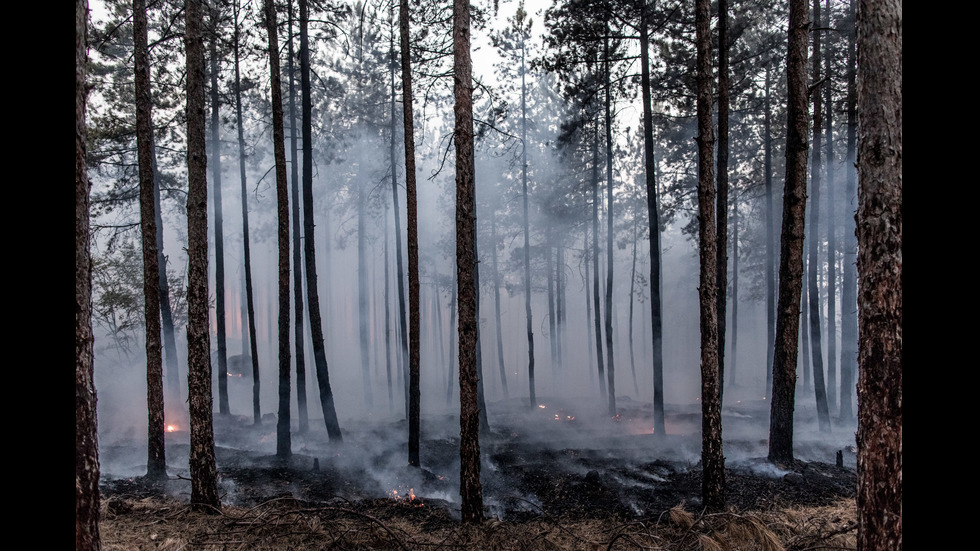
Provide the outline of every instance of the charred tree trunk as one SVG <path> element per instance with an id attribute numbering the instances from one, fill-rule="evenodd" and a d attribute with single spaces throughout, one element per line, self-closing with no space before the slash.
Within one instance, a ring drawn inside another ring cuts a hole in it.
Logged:
<path id="1" fill-rule="evenodd" d="M 661 268 L 660 225 L 654 155 L 651 86 L 649 64 L 649 39 L 648 35 L 649 19 L 648 6 L 644 3 L 641 25 L 641 83 L 643 103 L 644 149 L 645 177 L 647 201 L 650 249 L 650 283 L 652 350 L 654 401 L 654 434 L 665 435 L 663 373 L 662 330 Z"/>
<path id="2" fill-rule="evenodd" d="M 856 25 L 848 29 L 847 120 L 847 151 L 844 165 L 846 170 L 844 247 L 843 278 L 841 304 L 842 322 L 841 351 L 840 410 L 840 422 L 848 422 L 854 419 L 852 403 L 858 352 L 857 285 L 857 272 L 856 268 L 858 243 L 856 234 L 855 217 L 857 206 L 857 176 L 855 167 L 857 144 L 857 102 L 855 42 L 856 38 Z M 854 24 L 856 2 L 852 1 L 849 5 L 849 20 Z"/>
<path id="3" fill-rule="evenodd" d="M 134 0 L 133 16 L 137 141 L 140 189 L 139 193 L 143 265 L 143 277 L 147 390 L 148 422 L 147 440 L 148 444 L 147 477 L 156 480 L 166 479 L 167 475 L 165 447 L 164 400 L 159 286 L 160 276 L 156 238 L 157 234 L 154 194 L 154 174 L 151 85 L 147 35 L 146 5 L 144 0 Z"/>
<path id="4" fill-rule="evenodd" d="M 776 309 L 775 290 L 776 286 L 775 265 L 775 237 L 772 174 L 772 139 L 771 124 L 772 114 L 770 90 L 771 76 L 771 62 L 767 62 L 765 76 L 764 125 L 764 160 L 766 207 L 766 304 L 767 326 L 767 359 L 766 382 L 763 396 L 771 399 L 773 387 L 773 365 L 775 341 Z"/>
<path id="5" fill-rule="evenodd" d="M 550 243 L 552 238 L 552 229 L 550 223 L 545 235 L 548 235 L 544 248 L 546 259 L 547 298 L 548 306 L 549 341 L 550 349 L 550 360 L 552 375 L 552 380 L 556 381 L 556 366 L 557 348 L 556 325 L 555 302 L 554 264 L 552 256 L 552 250 L 548 243 Z"/>
<path id="6" fill-rule="evenodd" d="M 858 449 L 858 550 L 902 550 L 902 544 L 902 252 L 902 3 L 892 0 L 862 0 L 858 6 L 857 37 L 857 83 L 860 123 L 858 146 L 859 203 L 857 232 L 859 244 L 858 269 L 860 280 L 859 311 L 860 329 L 858 398 L 859 402 L 857 439 Z"/>
<path id="7" fill-rule="evenodd" d="M 614 238 L 613 221 L 614 204 L 613 195 L 613 175 L 611 93 L 611 68 L 609 38 L 609 33 L 607 29 L 604 45 L 605 89 L 605 148 L 606 152 L 607 232 L 607 271 L 605 291 L 605 334 L 607 358 L 608 396 L 608 415 L 613 417 L 617 415 L 616 407 L 613 338 L 612 307 L 613 269 L 613 242 Z"/>
<path id="8" fill-rule="evenodd" d="M 788 104 L 787 115 L 786 173 L 783 199 L 783 214 L 780 247 L 779 292 L 773 365 L 773 390 L 771 406 L 768 460 L 772 462 L 786 464 L 793 461 L 793 414 L 795 406 L 796 369 L 799 348 L 800 304 L 802 294 L 804 223 L 806 199 L 806 175 L 808 144 L 807 78 L 806 69 L 809 17 L 806 0 L 791 0 L 789 14 L 787 70 Z"/>
<path id="9" fill-rule="evenodd" d="M 533 408 L 537 405 L 535 391 L 535 367 L 531 297 L 529 226 L 529 217 L 527 171 L 528 167 L 527 156 L 527 127 L 526 104 L 525 45 L 522 33 L 520 46 L 521 50 L 521 113 L 522 135 L 522 187 L 523 209 L 524 267 L 526 329 L 528 344 L 529 407 Z"/>
<path id="10" fill-rule="evenodd" d="M 221 147 L 219 136 L 220 119 L 219 115 L 218 72 L 219 72 L 217 46 L 219 31 L 219 17 L 217 5 L 211 8 L 210 71 L 211 135 L 212 177 L 214 206 L 215 258 L 215 286 L 218 375 L 217 380 L 218 384 L 219 414 L 228 416 L 230 412 L 227 383 L 228 379 L 227 364 L 225 285 L 222 194 Z"/>
<path id="11" fill-rule="evenodd" d="M 808 302 L 814 385 L 819 427 L 821 432 L 831 431 L 823 364 L 820 314 L 820 296 L 817 275 L 820 270 L 820 263 L 818 257 L 821 153 L 823 146 L 820 131 L 822 127 L 822 105 L 819 93 L 813 94 L 813 119 L 814 145 L 812 149 L 811 180 L 811 201 L 809 239 L 808 284 Z M 821 31 L 815 30 L 813 34 L 814 51 L 812 57 L 813 76 L 811 81 L 815 83 L 821 82 L 820 65 L 822 60 L 821 53 Z M 813 0 L 813 12 L 814 26 L 821 27 L 820 0 Z"/>
<path id="12" fill-rule="evenodd" d="M 712 77 L 710 22 L 710 0 L 697 0 L 695 5 L 697 58 L 698 170 L 698 186 L 700 263 L 699 299 L 700 307 L 702 431 L 702 500 L 707 511 L 717 512 L 725 509 L 725 468 L 722 444 L 721 405 L 719 370 L 716 251 L 715 198 L 713 166 Z"/>
<path id="13" fill-rule="evenodd" d="M 738 220 L 738 202 L 736 198 L 732 205 L 732 317 L 732 325 L 731 368 L 729 374 L 729 381 L 728 386 L 732 388 L 736 387 L 735 379 L 737 363 L 738 317 L 738 270 L 739 266 L 738 247 L 739 233 Z"/>
<path id="14" fill-rule="evenodd" d="M 594 129 L 593 142 L 592 193 L 593 214 L 592 219 L 592 239 L 593 285 L 594 330 L 596 346 L 596 356 L 598 368 L 598 375 L 601 398 L 608 401 L 606 385 L 602 344 L 602 333 L 600 301 L 599 250 L 598 246 L 599 232 L 598 220 L 599 214 L 599 196 L 598 192 L 599 182 L 599 135 L 598 122 L 596 119 Z"/>
<path id="15" fill-rule="evenodd" d="M 390 238 L 388 222 L 389 212 L 389 204 L 385 200 L 384 245 L 383 250 L 385 267 L 384 274 L 385 345 L 385 361 L 388 389 L 389 405 L 392 412 L 394 411 L 393 388 L 391 355 L 392 351 L 391 327 L 390 276 L 389 243 Z M 394 33 L 392 31 L 390 40 L 389 65 L 390 91 L 389 102 L 390 111 L 389 128 L 389 163 L 390 177 L 394 188 L 397 177 L 396 146 L 396 79 L 395 72 L 399 62 L 395 52 Z M 394 20 L 394 4 L 392 3 L 390 8 L 392 12 L 392 20 Z"/>
<path id="16" fill-rule="evenodd" d="M 728 213 L 729 179 L 728 175 L 729 159 L 729 115 L 730 93 L 728 20 L 728 0 L 719 0 L 718 5 L 719 20 L 718 25 L 719 62 L 718 71 L 718 112 L 717 116 L 718 134 L 717 157 L 717 228 L 716 232 L 717 244 L 717 283 L 718 363 L 719 394 L 723 398 L 724 386 L 728 274 Z"/>
<path id="17" fill-rule="evenodd" d="M 491 253 L 492 268 L 494 276 L 494 283 L 495 326 L 497 353 L 502 388 L 505 399 L 509 399 L 509 394 L 507 385 L 506 370 L 504 355 L 502 332 L 500 297 L 500 276 L 498 267 L 496 221 L 496 211 L 491 214 L 491 238 L 492 242 Z"/>
<path id="18" fill-rule="evenodd" d="M 837 396 L 837 369 L 836 278 L 836 249 L 835 182 L 835 166 L 833 135 L 833 111 L 831 77 L 831 48 L 827 46 L 824 58 L 825 68 L 825 77 L 828 81 L 824 86 L 824 98 L 826 113 L 825 138 L 827 158 L 826 163 L 827 195 L 827 340 L 827 401 L 829 410 L 836 410 Z M 829 0 L 825 0 L 827 27 L 830 27 L 831 13 Z"/>
<path id="19" fill-rule="evenodd" d="M 296 380 L 299 433 L 304 435 L 309 429 L 306 382 L 305 335 L 305 320 L 303 288 L 302 235 L 300 225 L 300 206 L 298 148 L 295 101 L 295 81 L 292 0 L 288 1 L 289 33 L 288 45 L 289 103 L 291 186 L 292 203 L 291 207 L 293 284 L 295 313 L 294 342 L 296 354 Z"/>
<path id="20" fill-rule="evenodd" d="M 100 516 L 99 468 L 97 409 L 97 398 L 94 380 L 94 340 L 92 326 L 92 264 L 90 252 L 90 219 L 89 206 L 90 186 L 87 174 L 86 85 L 88 0 L 76 0 L 75 38 L 76 54 L 76 375 L 76 551 L 98 551 L 101 547 L 99 524 Z"/>
<path id="21" fill-rule="evenodd" d="M 453 0 L 453 27 L 455 118 L 454 140 L 456 147 L 456 248 L 459 295 L 459 354 L 460 400 L 460 487 L 462 520 L 467 523 L 480 523 L 483 519 L 483 503 L 480 477 L 479 414 L 477 395 L 477 303 L 479 295 L 476 283 L 477 255 L 474 249 L 476 228 L 475 192 L 475 170 L 472 101 L 472 81 L 470 51 L 470 8 L 468 0 Z"/>
<path id="22" fill-rule="evenodd" d="M 409 465 L 420 467 L 419 451 L 420 427 L 420 304 L 418 218 L 415 159 L 413 98 L 410 56 L 409 13 L 408 0 L 400 0 L 400 27 L 403 103 L 403 115 L 406 175 L 406 194 L 408 225 L 409 299 L 410 321 L 409 350 L 409 425 L 410 429 L 409 448 Z"/>
<path id="23" fill-rule="evenodd" d="M 303 135 L 303 195 L 305 242 L 305 258 L 309 312 L 317 380 L 320 393 L 320 400 L 326 428 L 331 441 L 341 442 L 342 438 L 329 379 L 328 365 L 325 350 L 319 302 L 315 256 L 315 241 L 313 212 L 312 169 L 312 113 L 310 63 L 308 37 L 308 0 L 300 0 L 300 40 Z"/>
<path id="24" fill-rule="evenodd" d="M 238 124 L 237 132 L 239 151 L 239 166 L 241 186 L 244 268 L 248 333 L 252 366 L 252 374 L 253 420 L 255 425 L 261 425 L 260 389 L 259 360 L 257 346 L 254 299 L 252 282 L 247 193 L 247 185 L 245 163 L 245 146 L 241 97 L 240 66 L 240 33 L 238 23 L 238 14 L 239 8 L 236 0 L 235 7 L 234 49 L 235 77 L 235 91 L 236 113 Z"/>
<path id="25" fill-rule="evenodd" d="M 188 282 L 187 295 L 188 317 L 187 333 L 188 349 L 188 384 L 190 423 L 190 443 L 191 505 L 198 510 L 211 513 L 220 513 L 220 502 L 217 490 L 217 474 L 214 450 L 208 294 L 207 185 L 206 175 L 207 163 L 205 139 L 205 86 L 203 2 L 199 0 L 189 0 L 185 6 L 186 96 L 188 183 L 187 209 L 188 231 Z M 223 372 L 218 380 L 228 378 Z"/>
<path id="26" fill-rule="evenodd" d="M 637 231 L 637 218 L 634 214 L 633 220 L 632 259 L 630 277 L 629 304 L 628 329 L 628 335 L 631 371 L 634 384 L 634 391 L 639 398 L 639 392 L 635 366 L 635 358 L 633 332 L 634 322 L 634 302 L 636 271 L 637 249 L 637 242 L 638 238 Z"/>
<path id="27" fill-rule="evenodd" d="M 290 358 L 289 335 L 290 324 L 289 301 L 289 281 L 290 257 L 288 184 L 286 166 L 284 123 L 276 13 L 273 0 L 265 0 L 264 5 L 265 22 L 268 34 L 273 120 L 273 139 L 275 162 L 277 199 L 278 271 L 278 348 L 279 370 L 277 432 L 277 457 L 284 460 L 291 455 L 290 412 Z"/>
<path id="28" fill-rule="evenodd" d="M 586 339 L 588 347 L 588 370 L 591 385 L 594 381 L 594 373 L 591 368 L 594 356 L 593 345 L 593 327 L 592 298 L 589 290 L 591 287 L 590 275 L 589 234 L 588 224 L 584 224 L 583 251 L 583 260 L 585 271 L 585 278 L 586 318 Z"/>

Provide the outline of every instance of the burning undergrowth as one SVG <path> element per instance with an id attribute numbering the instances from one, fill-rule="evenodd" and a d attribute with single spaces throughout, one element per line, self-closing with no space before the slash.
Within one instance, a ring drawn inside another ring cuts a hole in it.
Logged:
<path id="1" fill-rule="evenodd" d="M 534 409 L 507 404 L 490 410 L 494 430 L 482 436 L 482 478 L 486 517 L 503 523 L 531 523 L 550 518 L 571 522 L 610 520 L 628 522 L 661 517 L 683 502 L 690 511 L 700 511 L 699 434 L 652 435 L 650 412 L 641 405 L 627 402 L 616 418 L 552 401 Z M 459 516 L 458 477 L 459 470 L 458 421 L 449 413 L 424 417 L 421 469 L 408 467 L 405 421 L 385 423 L 369 420 L 346 429 L 343 445 L 330 444 L 323 430 L 293 436 L 293 456 L 285 462 L 274 457 L 274 422 L 255 427 L 247 419 L 231 417 L 216 420 L 217 457 L 223 505 L 246 508 L 264 507 L 271 502 L 302 508 L 370 509 L 376 517 L 387 507 L 403 516 L 413 509 L 421 522 L 455 522 Z M 733 426 L 725 443 L 728 462 L 727 502 L 736 511 L 770 511 L 792 506 L 826 506 L 854 496 L 856 481 L 851 447 L 842 468 L 830 463 L 840 442 L 801 438 L 801 448 L 810 456 L 792 465 L 773 466 L 764 460 L 765 440 L 759 437 L 762 414 L 745 406 L 725 421 Z M 139 463 L 139 444 L 120 441 L 104 447 L 103 494 L 110 500 L 167 498 L 186 503 L 189 496 L 186 432 L 167 433 L 170 480 L 153 484 L 133 474 L 146 470 Z M 692 406 L 673 406 L 668 413 L 668 429 L 694 426 Z M 801 434 L 808 437 L 805 423 Z"/>

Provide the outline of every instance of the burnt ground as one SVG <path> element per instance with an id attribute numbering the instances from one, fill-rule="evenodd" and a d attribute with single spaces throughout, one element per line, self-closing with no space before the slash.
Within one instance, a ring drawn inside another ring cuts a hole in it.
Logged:
<path id="1" fill-rule="evenodd" d="M 519 401 L 491 404 L 492 433 L 481 435 L 483 491 L 486 517 L 504 522 L 526 522 L 546 517 L 569 520 L 658 518 L 682 503 L 689 512 L 700 510 L 699 405 L 667 405 L 667 435 L 652 435 L 650 405 L 622 400 L 616 419 L 585 410 L 575 401 L 540 401 L 546 406 L 530 412 Z M 418 522 L 451 522 L 458 517 L 458 420 L 450 413 L 423 417 L 422 470 L 406 467 L 406 423 L 364 420 L 345 428 L 343 445 L 329 443 L 321 420 L 310 419 L 311 433 L 293 436 L 293 457 L 285 463 L 274 457 L 275 423 L 273 418 L 256 428 L 247 417 L 216 418 L 216 454 L 223 505 L 253 509 L 274 500 L 304 507 L 395 508 L 402 514 L 419 516 Z M 817 433 L 809 411 L 797 411 L 796 463 L 776 466 L 766 462 L 767 402 L 726 404 L 724 419 L 728 504 L 732 511 L 770 511 L 781 508 L 830 506 L 855 496 L 856 481 L 853 427 L 835 427 L 830 436 Z M 113 507 L 127 509 L 126 501 L 162 496 L 180 504 L 189 502 L 188 433 L 181 431 L 168 434 L 169 481 L 152 485 L 139 475 L 145 471 L 145 445 L 135 438 L 102 444 L 103 498 Z M 844 466 L 834 465 L 839 450 Z"/>

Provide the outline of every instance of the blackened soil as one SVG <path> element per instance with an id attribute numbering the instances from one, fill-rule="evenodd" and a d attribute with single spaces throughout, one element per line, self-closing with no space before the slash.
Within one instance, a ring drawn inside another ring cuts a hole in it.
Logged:
<path id="1" fill-rule="evenodd" d="M 581 422 L 565 410 L 516 415 L 497 414 L 493 431 L 481 440 L 483 493 L 487 515 L 505 520 L 526 520 L 543 516 L 562 518 L 633 518 L 657 516 L 682 503 L 691 511 L 701 508 L 701 471 L 697 453 L 699 434 L 655 436 L 635 429 L 645 424 L 642 405 L 619 418 Z M 326 434 L 294 438 L 294 455 L 284 462 L 271 455 L 268 447 L 250 445 L 256 440 L 267 440 L 274 422 L 260 429 L 228 420 L 216 425 L 218 466 L 223 503 L 250 507 L 273 499 L 308 504 L 356 507 L 387 502 L 403 511 L 426 508 L 420 519 L 459 517 L 458 483 L 459 461 L 458 437 L 451 433 L 452 423 L 423 426 L 423 433 L 443 435 L 422 440 L 422 470 L 405 466 L 404 422 L 347 433 L 342 447 L 325 441 Z M 728 505 L 738 510 L 766 510 L 783 507 L 828 505 L 855 495 L 856 483 L 853 448 L 830 442 L 800 440 L 804 458 L 787 465 L 773 465 L 765 460 L 765 440 L 753 436 L 725 439 Z M 164 494 L 188 500 L 187 446 L 178 435 L 168 435 L 169 481 L 153 483 L 140 476 L 114 476 L 112 460 L 124 455 L 126 443 L 103 447 L 103 455 L 111 464 L 103 470 L 102 495 L 139 498 Z M 737 428 L 731 434 L 747 434 L 745 423 L 759 423 L 759 413 L 745 407 L 724 420 Z M 675 427 L 686 427 L 692 412 L 678 407 L 672 414 Z M 814 458 L 832 461 L 838 448 L 844 457 L 843 467 Z M 544 431 L 527 429 L 542 420 L 553 423 Z M 125 500 L 110 500 L 110 506 L 124 506 Z M 445 513 L 433 517 L 433 507 Z"/>

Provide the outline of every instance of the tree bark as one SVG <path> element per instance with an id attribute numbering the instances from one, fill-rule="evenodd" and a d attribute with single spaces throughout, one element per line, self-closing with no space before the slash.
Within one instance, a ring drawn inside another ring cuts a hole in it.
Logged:
<path id="1" fill-rule="evenodd" d="M 768 458 L 770 462 L 786 464 L 793 461 L 793 415 L 795 404 L 796 370 L 799 347 L 800 303 L 802 294 L 804 223 L 806 196 L 806 175 L 808 144 L 808 124 L 806 58 L 809 17 L 806 0 L 791 0 L 789 14 L 787 67 L 787 86 L 788 92 L 787 115 L 786 172 L 783 199 L 783 211 L 780 247 L 779 286 L 773 368 L 773 387 L 770 418 L 769 449 Z"/>
<path id="2" fill-rule="evenodd" d="M 420 295 L 419 268 L 418 217 L 414 133 L 414 118 L 409 23 L 409 7 L 408 0 L 400 0 L 400 27 L 403 103 L 404 142 L 405 146 L 407 220 L 408 224 L 409 302 L 410 319 L 409 352 L 409 465 L 420 467 L 419 449 L 420 435 Z"/>
<path id="3" fill-rule="evenodd" d="M 897 0 L 861 0 L 858 6 L 857 55 L 857 80 L 859 121 L 858 158 L 859 205 L 858 218 L 859 325 L 860 329 L 858 399 L 858 550 L 902 550 L 902 544 L 902 225 L 902 5 Z"/>
<path id="4" fill-rule="evenodd" d="M 307 295 L 314 354 L 314 360 L 324 421 L 330 441 L 342 442 L 342 438 L 329 379 L 329 372 L 325 349 L 320 311 L 315 254 L 315 243 L 312 180 L 312 115 L 311 84 L 308 29 L 308 0 L 300 0 L 300 38 L 303 138 L 303 189 L 305 262 L 307 278 Z"/>
<path id="5" fill-rule="evenodd" d="M 207 192 L 207 161 L 205 139 L 205 86 L 203 1 L 199 0 L 188 0 L 185 7 L 186 95 L 188 183 L 187 206 L 188 234 L 188 283 L 187 294 L 188 316 L 187 336 L 188 346 L 188 383 L 190 422 L 190 445 L 191 503 L 196 510 L 214 513 L 220 513 L 214 446 L 211 376 L 208 289 Z M 219 379 L 228 377 L 225 372 Z"/>
<path id="6" fill-rule="evenodd" d="M 699 291 L 701 347 L 702 456 L 702 500 L 707 511 L 718 512 L 725 508 L 725 477 L 722 438 L 719 368 L 717 295 L 715 197 L 713 168 L 712 77 L 710 24 L 710 0 L 697 0 L 695 9 L 697 58 L 698 172 L 699 237 L 700 245 L 700 270 Z"/>
<path id="7" fill-rule="evenodd" d="M 156 237 L 157 233 L 154 194 L 154 176 L 152 110 L 149 55 L 147 41 L 147 17 L 145 0 L 134 0 L 133 8 L 134 56 L 134 78 L 136 101 L 137 147 L 140 187 L 140 218 L 143 265 L 143 278 L 147 390 L 148 424 L 147 440 L 148 444 L 147 478 L 161 480 L 167 477 L 165 446 L 165 433 L 161 323 L 159 287 L 160 276 Z"/>
<path id="8" fill-rule="evenodd" d="M 476 283 L 477 255 L 474 249 L 476 225 L 475 194 L 475 170 L 472 101 L 472 82 L 470 48 L 470 17 L 468 0 L 453 0 L 453 29 L 455 117 L 454 141 L 456 146 L 456 248 L 459 295 L 459 367 L 460 389 L 460 487 L 462 520 L 467 523 L 480 523 L 483 519 L 483 501 L 480 477 L 479 414 L 477 399 L 477 312 L 478 290 Z"/>
<path id="9" fill-rule="evenodd" d="M 275 162 L 277 199 L 278 271 L 278 349 L 279 369 L 277 435 L 277 457 L 284 460 L 291 455 L 290 412 L 290 358 L 289 335 L 290 323 L 289 300 L 290 256 L 288 182 L 286 166 L 283 106 L 281 85 L 277 17 L 273 0 L 264 0 L 265 20 L 268 36 L 273 117 L 273 139 Z"/>
<path id="10" fill-rule="evenodd" d="M 723 397 L 724 388 L 727 311 L 728 271 L 728 225 L 729 179 L 728 175 L 729 159 L 729 117 L 730 95 L 728 15 L 728 0 L 718 0 L 718 42 L 719 46 L 717 123 L 718 129 L 717 160 L 717 205 L 716 209 L 717 221 L 716 237 L 717 241 L 717 261 L 716 266 L 717 288 L 718 357 L 718 375 L 720 401 Z"/>
<path id="11" fill-rule="evenodd" d="M 92 328 L 92 264 L 90 252 L 90 234 L 89 205 L 90 185 L 87 175 L 86 85 L 88 0 L 76 0 L 75 38 L 76 54 L 76 440 L 76 551 L 98 551 L 101 547 L 99 524 L 100 518 L 99 465 L 97 419 L 97 397 L 94 382 L 94 340 Z"/>

